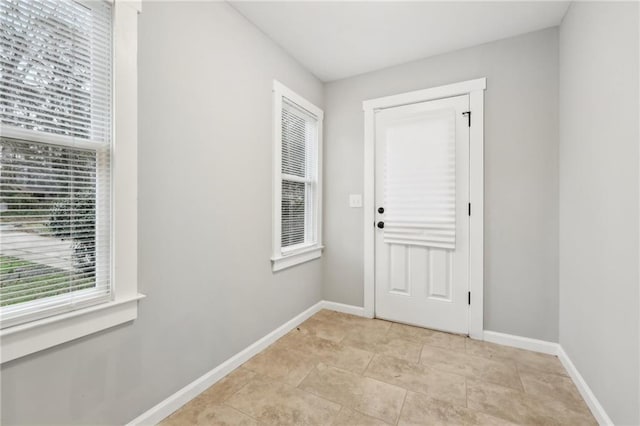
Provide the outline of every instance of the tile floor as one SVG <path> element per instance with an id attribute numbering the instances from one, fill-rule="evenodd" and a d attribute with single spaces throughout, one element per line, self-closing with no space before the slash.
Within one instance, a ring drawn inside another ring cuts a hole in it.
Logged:
<path id="1" fill-rule="evenodd" d="M 466 424 L 499 425 L 511 424 L 588 425 L 597 424 L 557 357 L 473 340 L 460 336 L 378 320 L 374 320 L 323 310 L 312 317 L 163 421 L 164 426 L 195 424 L 202 425 L 398 425 Z"/>

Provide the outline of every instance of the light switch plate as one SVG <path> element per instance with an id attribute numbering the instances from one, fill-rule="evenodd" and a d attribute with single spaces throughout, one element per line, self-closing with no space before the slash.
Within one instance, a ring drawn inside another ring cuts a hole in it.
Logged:
<path id="1" fill-rule="evenodd" d="M 350 194 L 349 197 L 349 206 L 352 208 L 362 208 L 362 195 L 360 194 Z"/>

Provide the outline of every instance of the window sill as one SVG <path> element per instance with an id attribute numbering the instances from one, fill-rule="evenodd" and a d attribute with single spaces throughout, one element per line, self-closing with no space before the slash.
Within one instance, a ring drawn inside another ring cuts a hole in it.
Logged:
<path id="1" fill-rule="evenodd" d="M 60 315 L 50 317 L 4 329 L 0 331 L 1 349 L 1 356 L 0 363 L 4 363 L 63 343 L 83 337 L 132 320 L 137 318 L 138 301 L 146 296 L 140 294 L 130 297 L 97 305 Z"/>
<path id="2" fill-rule="evenodd" d="M 272 268 L 273 272 L 278 271 L 304 263 L 321 257 L 323 246 L 314 246 L 309 248 L 303 249 L 283 255 L 272 257 Z"/>

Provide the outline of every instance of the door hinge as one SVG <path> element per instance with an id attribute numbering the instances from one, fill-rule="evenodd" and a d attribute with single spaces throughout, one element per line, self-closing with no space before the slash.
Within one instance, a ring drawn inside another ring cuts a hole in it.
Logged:
<path id="1" fill-rule="evenodd" d="M 468 305 L 471 305 L 471 293 L 469 290 L 468 295 Z"/>
<path id="2" fill-rule="evenodd" d="M 471 216 L 471 203 L 468 203 L 468 216 Z"/>
<path id="3" fill-rule="evenodd" d="M 463 112 L 462 115 L 466 116 L 468 120 L 468 127 L 471 127 L 471 111 L 465 111 L 467 112 Z"/>

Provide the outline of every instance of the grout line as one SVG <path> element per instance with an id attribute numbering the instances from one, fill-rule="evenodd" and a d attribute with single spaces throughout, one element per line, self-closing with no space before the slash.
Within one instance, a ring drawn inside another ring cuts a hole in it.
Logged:
<path id="1" fill-rule="evenodd" d="M 349 333 L 350 332 L 345 332 L 343 336 L 337 343 L 339 344 L 343 344 L 344 340 L 348 337 Z"/>
<path id="2" fill-rule="evenodd" d="M 404 408 L 408 394 L 409 390 L 405 389 L 405 393 L 401 407 L 401 408 L 398 413 L 395 423 L 397 426 L 401 417 L 402 412 Z"/>
<path id="3" fill-rule="evenodd" d="M 462 376 L 464 377 L 465 395 L 465 407 L 468 408 L 469 408 L 468 399 L 468 379 L 466 376 Z"/>
<path id="4" fill-rule="evenodd" d="M 420 353 L 418 359 L 418 363 L 421 363 L 422 358 L 422 354 L 424 349 L 425 344 L 422 344 L 420 349 Z"/>
<path id="5" fill-rule="evenodd" d="M 330 424 L 331 425 L 335 425 L 337 419 L 342 411 L 345 407 L 344 405 L 340 404 L 340 408 L 337 412 L 332 421 Z"/>
<path id="6" fill-rule="evenodd" d="M 354 407 L 346 407 L 356 412 L 365 416 L 373 418 L 377 420 L 379 420 L 386 424 L 389 424 L 386 420 L 379 417 L 373 416 L 375 415 L 365 413 L 361 411 Z"/>
<path id="7" fill-rule="evenodd" d="M 372 355 L 367 364 L 360 375 L 363 376 L 364 376 L 365 371 L 366 372 L 370 365 L 373 359 L 379 353 L 375 352 L 371 352 Z"/>
<path id="8" fill-rule="evenodd" d="M 390 325 L 389 326 L 385 332 L 383 337 L 387 338 L 391 332 L 391 328 L 393 327 L 393 322 L 388 321 Z"/>
<path id="9" fill-rule="evenodd" d="M 527 394 L 526 389 L 522 380 L 522 379 L 519 367 L 517 362 L 514 362 L 514 363 L 518 377 L 519 380 L 522 386 L 522 393 Z"/>
<path id="10" fill-rule="evenodd" d="M 398 387 L 408 392 L 412 392 L 428 398 L 447 403 L 457 407 L 462 406 L 459 404 L 451 401 L 447 399 L 440 398 L 440 397 L 430 393 L 426 393 L 415 389 L 410 389 L 405 387 L 405 385 L 392 382 L 387 379 L 378 377 L 368 376 L 364 376 L 364 377 L 396 387 Z M 446 372 L 439 370 L 434 370 L 438 373 L 442 373 L 463 378 L 465 381 L 465 402 L 464 406 L 467 407 L 466 394 L 466 382 L 468 378 L 466 376 L 456 373 Z M 421 365 L 430 371 L 434 371 L 431 368 L 425 365 Z M 490 384 L 490 382 L 486 382 Z"/>
<path id="11" fill-rule="evenodd" d="M 307 389 L 295 388 L 298 390 L 309 395 L 313 395 L 313 396 L 328 402 L 339 405 L 342 407 L 344 405 L 343 402 L 329 399 L 326 397 L 318 393 L 313 389 Z"/>
<path id="12" fill-rule="evenodd" d="M 317 361 L 313 366 L 304 376 L 294 387 L 301 390 L 299 387 L 304 381 L 311 373 L 312 371 L 316 369 L 317 366 L 320 361 Z"/>
<path id="13" fill-rule="evenodd" d="M 336 404 L 341 405 L 341 407 L 346 407 L 350 409 L 366 416 L 372 417 L 387 423 L 385 419 L 380 418 L 370 414 L 365 413 L 352 406 L 348 406 L 348 407 L 341 402 L 334 400 L 329 399 L 322 395 L 316 393 L 314 389 L 306 389 L 296 388 L 301 391 L 309 394 L 324 400 Z M 329 364 L 324 364 L 329 367 L 349 373 L 357 375 L 355 372 L 338 367 L 333 366 Z M 406 389 L 397 385 L 390 384 L 373 378 L 367 377 L 368 379 L 380 382 L 400 388 L 405 391 L 405 399 L 407 391 Z M 362 380 L 366 377 L 359 376 Z M 317 370 L 317 366 L 313 368 Z M 319 363 L 323 363 L 322 361 Z"/>
<path id="14" fill-rule="evenodd" d="M 513 387 L 507 386 L 501 382 L 501 383 L 489 380 L 485 378 L 480 378 L 478 375 L 471 373 L 471 377 L 466 373 L 461 374 L 456 372 L 452 372 L 450 369 L 440 367 L 437 365 L 434 366 L 430 364 L 423 364 L 430 369 L 444 373 L 457 375 L 472 379 L 472 380 L 484 382 L 493 385 L 499 386 L 503 388 L 510 389 L 515 391 L 519 391 L 519 389 L 514 389 Z M 486 360 L 485 358 L 474 356 L 470 356 L 473 358 Z M 519 374 L 517 374 L 519 380 L 522 385 Z"/>
<path id="15" fill-rule="evenodd" d="M 249 385 L 256 377 L 256 376 L 261 377 L 265 377 L 265 376 L 256 372 L 253 372 L 253 370 L 248 370 L 256 374 L 251 378 L 235 392 L 222 400 L 221 405 L 225 405 L 249 417 L 258 422 L 258 419 L 247 413 L 227 403 L 228 400 Z M 238 369 L 242 367 L 244 364 L 242 364 Z M 215 384 L 210 387 L 216 386 Z M 225 378 L 229 376 L 227 375 Z"/>
<path id="16" fill-rule="evenodd" d="M 248 371 L 252 371 L 255 375 L 254 377 L 251 378 L 244 384 L 235 392 L 223 399 L 222 402 L 224 403 L 242 390 L 247 386 L 249 385 L 252 380 L 254 380 L 255 376 L 262 377 L 267 377 L 263 375 L 258 373 L 251 370 Z M 216 385 L 214 383 L 214 385 L 212 387 Z"/>
<path id="17" fill-rule="evenodd" d="M 410 390 L 408 389 L 403 386 L 396 383 L 393 383 L 382 378 L 377 377 L 365 376 L 363 377 L 366 378 L 379 382 L 392 386 L 400 388 L 406 391 Z M 412 392 L 419 393 L 426 396 L 431 396 L 421 392 L 417 392 L 412 390 Z"/>
<path id="18" fill-rule="evenodd" d="M 252 419 L 256 421 L 256 423 L 259 423 L 259 420 L 255 417 L 241 410 L 226 403 L 226 401 L 224 401 L 220 404 L 221 406 L 223 405 L 232 409 Z"/>
<path id="19" fill-rule="evenodd" d="M 464 350 L 465 354 L 469 354 L 469 341 L 471 340 L 468 336 L 465 340 Z"/>
<path id="20" fill-rule="evenodd" d="M 324 401 L 326 401 L 332 404 L 340 405 L 340 409 L 336 413 L 336 418 L 338 413 L 342 410 L 343 404 L 339 402 L 331 400 L 310 390 L 302 389 L 298 387 L 304 379 L 297 386 L 293 386 L 290 384 L 284 383 L 285 386 L 289 387 L 305 394 L 311 395 Z M 315 366 L 306 374 L 305 379 L 316 367 Z M 271 378 L 271 380 L 278 383 L 283 383 Z M 335 417 L 333 420 L 335 421 Z"/>

